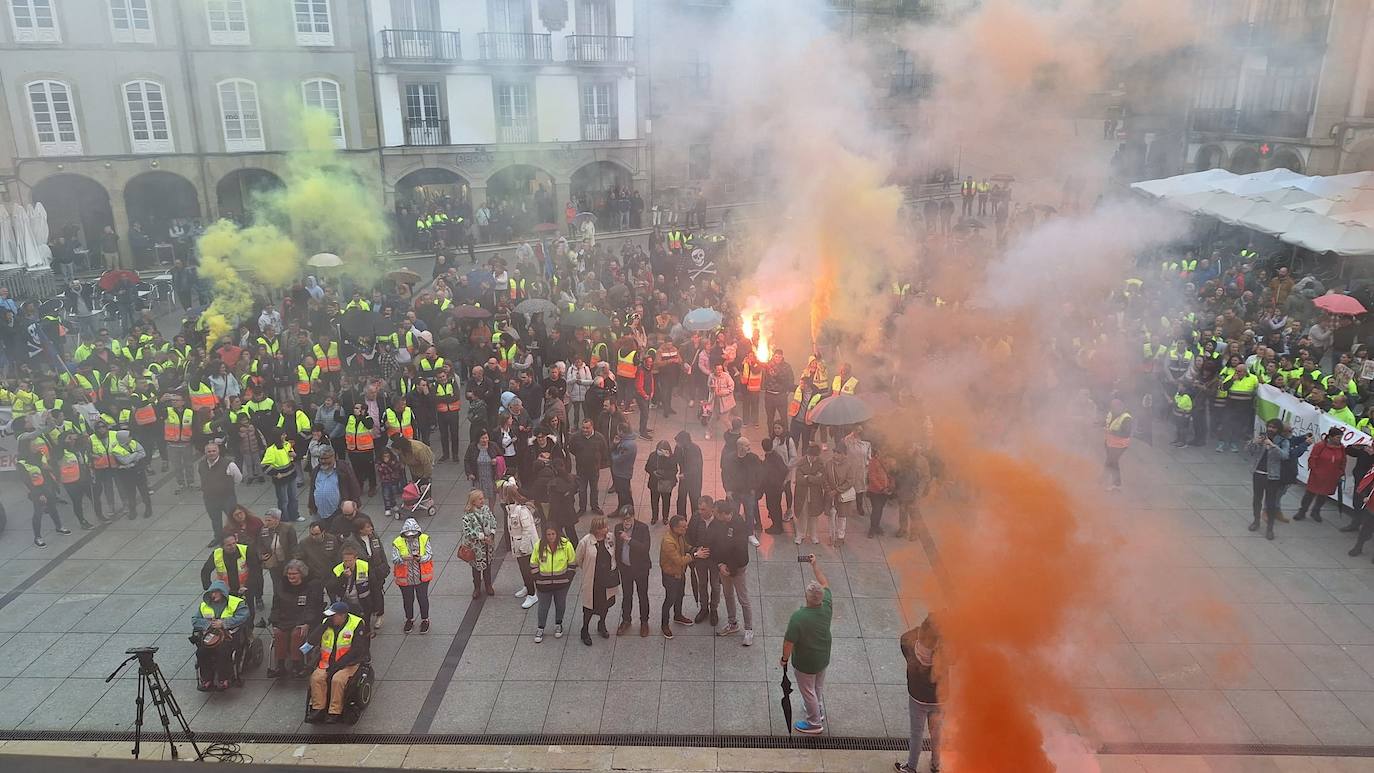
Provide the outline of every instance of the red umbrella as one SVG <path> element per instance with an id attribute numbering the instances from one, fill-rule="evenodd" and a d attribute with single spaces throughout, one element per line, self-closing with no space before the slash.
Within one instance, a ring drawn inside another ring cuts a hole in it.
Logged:
<path id="1" fill-rule="evenodd" d="M 136 272 L 125 269 L 110 270 L 102 275 L 98 282 L 100 288 L 108 292 L 113 292 L 126 285 L 132 286 L 137 284 L 141 281 L 139 276 Z"/>
<path id="2" fill-rule="evenodd" d="M 1367 312 L 1366 308 L 1356 299 L 1352 296 L 1332 293 L 1320 296 L 1314 300 L 1314 305 L 1330 313 L 1340 315 L 1358 315 Z"/>

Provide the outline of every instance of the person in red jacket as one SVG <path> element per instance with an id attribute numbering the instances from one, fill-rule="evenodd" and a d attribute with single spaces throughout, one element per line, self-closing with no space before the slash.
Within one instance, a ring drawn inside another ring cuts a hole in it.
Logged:
<path id="1" fill-rule="evenodd" d="M 635 395 L 639 417 L 639 436 L 646 438 L 653 438 L 648 428 L 648 421 L 650 409 L 656 390 L 655 356 L 649 353 L 643 359 L 635 379 Z"/>
<path id="2" fill-rule="evenodd" d="M 1345 472 L 1347 458 L 1342 440 L 1344 430 L 1339 427 L 1331 427 L 1321 441 L 1312 446 L 1308 456 L 1308 479 L 1298 512 L 1294 515 L 1294 520 L 1304 520 L 1307 516 L 1310 506 L 1312 519 L 1320 524 L 1322 520 L 1320 512 L 1327 498 L 1336 492 L 1337 487 Z"/>

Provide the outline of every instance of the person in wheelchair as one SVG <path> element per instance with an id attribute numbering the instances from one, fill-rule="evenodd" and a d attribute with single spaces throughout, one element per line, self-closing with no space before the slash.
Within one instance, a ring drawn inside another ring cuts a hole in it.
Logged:
<path id="1" fill-rule="evenodd" d="M 291 664 L 291 676 L 299 678 L 306 675 L 307 669 L 300 649 L 311 626 L 320 619 L 325 607 L 325 597 L 321 582 L 309 576 L 309 570 L 304 561 L 292 559 L 280 571 L 272 570 L 274 588 L 270 622 L 272 630 L 272 659 L 266 673 L 267 678 L 276 678 L 287 673 L 287 661 Z"/>
<path id="2" fill-rule="evenodd" d="M 199 691 L 228 690 L 232 681 L 238 678 L 234 660 L 238 649 L 245 646 L 246 634 L 251 631 L 250 605 L 241 597 L 230 595 L 227 584 L 215 579 L 204 593 L 196 615 L 193 617 L 191 641 L 196 645 L 196 654 Z"/>
<path id="3" fill-rule="evenodd" d="M 336 601 L 326 611 L 324 619 L 307 635 L 307 644 L 319 648 L 319 661 L 309 680 L 309 711 L 305 721 L 312 723 L 338 723 L 342 718 L 349 681 L 364 663 L 370 660 L 370 635 L 364 618 L 350 612 L 348 602 Z"/>

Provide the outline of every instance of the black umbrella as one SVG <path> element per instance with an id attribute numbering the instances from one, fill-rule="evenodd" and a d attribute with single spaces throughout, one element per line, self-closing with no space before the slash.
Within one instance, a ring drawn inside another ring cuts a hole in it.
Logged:
<path id="1" fill-rule="evenodd" d="M 391 331 L 391 327 L 383 317 L 376 312 L 355 307 L 346 311 L 339 322 L 344 335 L 352 339 L 377 337 L 388 335 Z"/>
<path id="2" fill-rule="evenodd" d="M 576 327 L 605 328 L 611 325 L 610 318 L 598 311 L 590 309 L 579 309 L 563 317 L 560 321 L 563 326 Z"/>
<path id="3" fill-rule="evenodd" d="M 780 703 L 790 736 L 793 731 L 793 709 L 790 696 L 793 691 L 792 684 L 788 676 L 786 666 L 782 666 L 783 674 L 781 683 L 782 695 Z"/>

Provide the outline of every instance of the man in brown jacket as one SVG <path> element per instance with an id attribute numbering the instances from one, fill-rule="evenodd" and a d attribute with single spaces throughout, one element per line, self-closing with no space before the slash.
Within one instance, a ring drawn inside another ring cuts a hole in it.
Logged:
<path id="1" fill-rule="evenodd" d="M 681 625 L 693 625 L 695 621 L 683 615 L 682 605 L 686 584 L 686 571 L 695 558 L 709 558 L 709 548 L 694 548 L 687 542 L 687 520 L 682 516 L 673 516 L 669 521 L 669 529 L 662 539 L 660 551 L 660 566 L 665 596 L 661 611 L 661 631 L 664 637 L 671 639 L 674 635 L 669 623 L 669 612 L 673 611 L 673 621 Z"/>

